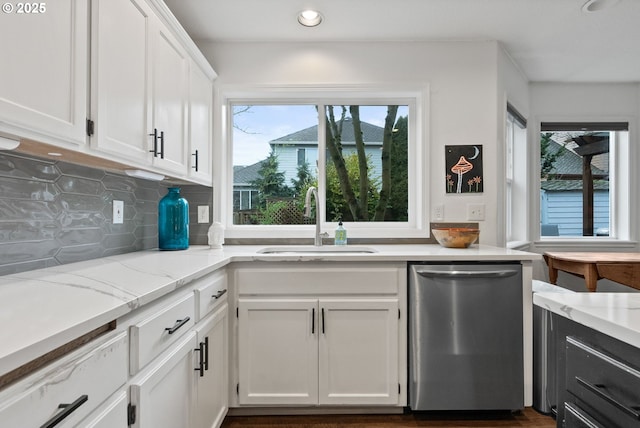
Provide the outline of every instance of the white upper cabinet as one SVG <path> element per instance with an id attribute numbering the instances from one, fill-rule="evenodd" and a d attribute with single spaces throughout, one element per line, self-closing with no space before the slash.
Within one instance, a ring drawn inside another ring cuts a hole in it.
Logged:
<path id="1" fill-rule="evenodd" d="M 189 160 L 190 164 L 189 173 L 193 180 L 205 185 L 212 186 L 212 108 L 213 80 L 192 60 L 190 69 L 189 102 Z"/>
<path id="2" fill-rule="evenodd" d="M 188 98 L 189 61 L 187 54 L 178 41 L 161 23 L 158 21 L 152 32 L 152 51 L 150 67 L 151 71 L 151 96 L 152 128 L 149 133 L 156 133 L 154 145 L 153 164 L 159 168 L 181 175 L 186 175 L 188 166 L 187 155 L 188 146 L 187 141 L 187 120 Z"/>
<path id="3" fill-rule="evenodd" d="M 0 131 L 21 137 L 25 137 L 72 148 L 86 143 L 87 78 L 88 0 L 57 0 L 40 4 L 7 2 L 14 7 L 13 13 L 0 13 L 0 57 L 2 61 L 0 68 Z M 28 6 L 31 13 L 19 13 L 19 8 Z"/>
<path id="4" fill-rule="evenodd" d="M 148 112 L 149 88 L 149 74 L 147 63 L 150 56 L 149 35 L 150 20 L 153 15 L 148 5 L 142 0 L 121 0 L 99 1 L 94 0 L 92 4 L 92 60 L 91 75 L 92 87 L 91 106 L 95 133 L 91 140 L 92 148 L 109 155 L 142 163 L 149 162 L 150 158 L 151 138 L 148 134 L 152 126 Z"/>
<path id="5" fill-rule="evenodd" d="M 1 13 L 0 18 L 0 37 L 7 42 L 0 45 L 0 58 L 4 59 L 0 71 L 0 132 L 10 137 L 24 138 L 88 154 L 87 164 L 102 165 L 98 158 L 115 161 L 122 165 L 154 171 L 164 175 L 208 185 L 212 183 L 211 137 L 212 83 L 215 73 L 163 2 L 156 0 L 61 0 L 51 3 L 18 3 L 32 11 L 38 9 L 40 13 Z"/>

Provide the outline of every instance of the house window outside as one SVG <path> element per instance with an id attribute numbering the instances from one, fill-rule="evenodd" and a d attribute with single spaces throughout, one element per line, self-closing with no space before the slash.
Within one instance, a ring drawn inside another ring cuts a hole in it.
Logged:
<path id="1" fill-rule="evenodd" d="M 540 138 L 540 234 L 542 238 L 565 237 L 615 237 L 614 218 L 614 172 L 616 146 L 628 140 L 628 123 L 542 123 Z"/>
<path id="2" fill-rule="evenodd" d="M 224 214 L 232 236 L 260 236 L 259 229 L 280 231 L 278 236 L 307 236 L 295 231 L 297 226 L 313 224 L 318 214 L 324 231 L 334 227 L 340 219 L 350 227 L 353 236 L 397 236 L 423 236 L 428 229 L 423 221 L 424 203 L 417 195 L 424 190 L 422 177 L 427 177 L 424 158 L 427 149 L 416 144 L 414 123 L 416 99 L 410 97 L 388 98 L 376 97 L 363 99 L 369 102 L 350 102 L 353 98 L 294 103 L 272 99 L 227 99 L 227 108 L 231 133 L 228 147 L 232 173 L 228 175 L 233 192 L 233 213 Z M 303 204 L 309 186 L 317 187 L 319 195 L 318 213 L 314 208 L 311 218 L 303 218 Z M 257 192 L 251 214 L 238 215 L 237 210 L 244 207 L 242 191 Z M 419 180 L 410 180 L 413 175 Z"/>
<path id="3" fill-rule="evenodd" d="M 306 157 L 306 149 L 302 148 L 298 148 L 300 149 L 297 149 L 297 166 L 300 167 L 304 165 L 306 163 L 308 163 Z"/>

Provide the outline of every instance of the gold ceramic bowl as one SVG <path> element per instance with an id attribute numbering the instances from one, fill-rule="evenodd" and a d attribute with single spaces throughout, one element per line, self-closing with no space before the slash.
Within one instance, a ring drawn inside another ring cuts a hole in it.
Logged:
<path id="1" fill-rule="evenodd" d="M 466 248 L 475 242 L 476 242 L 479 236 L 479 229 L 465 228 L 435 228 L 431 230 L 433 235 L 440 245 L 449 248 Z"/>

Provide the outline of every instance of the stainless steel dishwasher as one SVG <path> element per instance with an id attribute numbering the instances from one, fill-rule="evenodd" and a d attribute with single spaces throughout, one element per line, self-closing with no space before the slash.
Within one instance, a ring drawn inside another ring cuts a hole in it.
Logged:
<path id="1" fill-rule="evenodd" d="M 515 410 L 524 408 L 522 273 L 521 264 L 459 263 L 452 264 L 409 264 L 409 406 L 413 411 L 430 410 Z"/>

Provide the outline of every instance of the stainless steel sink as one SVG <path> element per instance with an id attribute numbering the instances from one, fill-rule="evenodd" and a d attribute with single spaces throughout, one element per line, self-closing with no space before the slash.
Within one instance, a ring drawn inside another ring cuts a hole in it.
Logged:
<path id="1" fill-rule="evenodd" d="M 373 248 L 364 246 L 337 246 L 331 245 L 321 246 L 291 245 L 289 246 L 282 246 L 266 247 L 259 250 L 256 252 L 262 254 L 280 254 L 287 253 L 291 254 L 302 253 L 374 253 L 378 251 Z"/>

